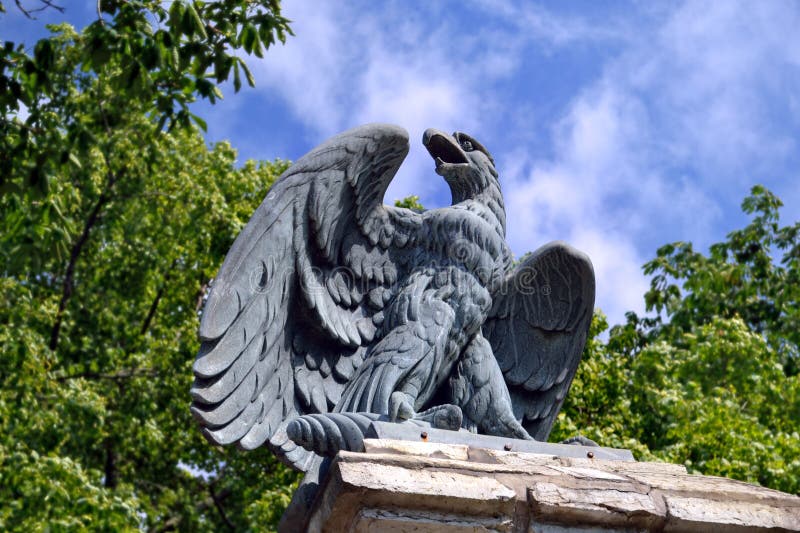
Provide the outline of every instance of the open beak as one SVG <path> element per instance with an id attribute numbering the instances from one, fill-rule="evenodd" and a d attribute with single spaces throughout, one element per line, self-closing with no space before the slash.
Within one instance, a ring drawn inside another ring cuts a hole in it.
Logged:
<path id="1" fill-rule="evenodd" d="M 442 176 L 449 169 L 459 166 L 469 166 L 469 161 L 466 155 L 454 138 L 452 136 L 438 130 L 430 128 L 425 131 L 423 135 L 423 144 L 426 148 L 436 164 L 436 172 Z"/>

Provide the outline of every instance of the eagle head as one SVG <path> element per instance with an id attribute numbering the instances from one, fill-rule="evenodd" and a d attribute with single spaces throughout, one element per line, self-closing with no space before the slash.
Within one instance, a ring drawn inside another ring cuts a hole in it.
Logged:
<path id="1" fill-rule="evenodd" d="M 454 204 L 469 199 L 474 199 L 482 193 L 488 192 L 492 196 L 500 194 L 498 176 L 493 159 L 485 147 L 472 137 L 465 133 L 457 132 L 450 135 L 435 129 L 427 129 L 423 136 L 423 143 L 436 164 L 436 172 L 444 178 L 450 187 Z"/>

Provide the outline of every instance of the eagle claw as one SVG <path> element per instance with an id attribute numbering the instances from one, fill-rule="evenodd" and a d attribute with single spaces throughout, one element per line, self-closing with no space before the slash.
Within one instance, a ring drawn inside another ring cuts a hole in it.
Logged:
<path id="1" fill-rule="evenodd" d="M 415 415 L 413 420 L 418 420 L 428 422 L 433 428 L 457 431 L 461 428 L 463 419 L 463 412 L 459 406 L 451 404 L 445 404 L 436 406 Z"/>
<path id="2" fill-rule="evenodd" d="M 580 435 L 577 435 L 561 441 L 561 444 L 577 445 L 586 446 L 598 447 L 600 445 L 592 440 L 587 438 Z"/>
<path id="3" fill-rule="evenodd" d="M 415 417 L 415 412 L 413 408 L 413 400 L 410 395 L 400 391 L 396 391 L 391 394 L 389 401 L 389 420 L 392 422 L 400 422 L 411 419 Z"/>

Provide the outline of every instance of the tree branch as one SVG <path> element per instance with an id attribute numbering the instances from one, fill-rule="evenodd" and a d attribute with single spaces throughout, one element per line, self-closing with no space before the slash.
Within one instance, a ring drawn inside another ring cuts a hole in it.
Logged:
<path id="1" fill-rule="evenodd" d="M 53 3 L 52 0 L 39 0 L 43 5 L 37 8 L 24 8 L 20 0 L 15 0 L 15 3 L 18 8 L 26 17 L 30 19 L 35 20 L 33 13 L 41 12 L 49 8 L 52 8 L 64 14 L 65 10 L 64 6 L 59 6 Z"/>
<path id="2" fill-rule="evenodd" d="M 147 332 L 155 315 L 158 306 L 167 286 L 167 283 L 178 262 L 177 257 L 172 263 L 170 267 L 165 274 L 163 280 L 162 284 L 158 291 L 140 328 L 140 334 L 143 335 Z"/>
<path id="3" fill-rule="evenodd" d="M 201 283 L 201 286 L 197 294 L 196 303 L 196 313 L 199 313 L 203 307 L 205 300 L 206 295 L 209 287 L 209 282 L 204 282 L 206 283 Z"/>
<path id="4" fill-rule="evenodd" d="M 176 530 L 181 521 L 182 517 L 179 515 L 173 515 L 158 528 L 151 528 L 149 531 L 153 533 L 163 533 L 163 532 Z"/>
<path id="5" fill-rule="evenodd" d="M 209 491 L 214 504 L 223 522 L 229 530 L 234 531 L 237 529 L 232 522 L 228 518 L 222 506 L 222 501 L 221 495 L 217 495 L 214 490 L 214 486 L 210 486 Z"/>
<path id="6" fill-rule="evenodd" d="M 90 232 L 100 219 L 100 212 L 105 205 L 111 199 L 110 192 L 119 177 L 112 171 L 110 162 L 105 150 L 101 150 L 106 167 L 106 184 L 105 189 L 98 198 L 85 223 L 81 234 L 71 249 L 70 257 L 62 285 L 62 292 L 56 317 L 51 333 L 49 346 L 52 351 L 57 348 L 64 314 L 67 304 L 73 293 L 74 287 L 74 272 L 79 257 L 89 237 Z"/>
<path id="7" fill-rule="evenodd" d="M 105 462 L 105 473 L 104 486 L 113 490 L 118 486 L 119 476 L 118 465 L 117 467 L 118 456 L 113 443 L 110 438 L 106 438 L 104 442 L 105 453 L 106 457 Z"/>
<path id="8" fill-rule="evenodd" d="M 217 494 L 211 494 L 215 497 L 208 497 L 202 500 L 195 505 L 195 509 L 197 512 L 201 512 L 215 504 L 216 501 L 222 502 L 229 497 L 233 492 L 227 488 L 221 491 Z M 174 515 L 170 517 L 158 527 L 153 527 L 149 529 L 149 532 L 154 533 L 159 533 L 176 529 L 182 520 L 181 515 Z"/>
<path id="9" fill-rule="evenodd" d="M 109 197 L 103 192 L 99 197 L 88 217 L 81 233 L 71 250 L 70 257 L 62 285 L 62 292 L 56 317 L 51 333 L 49 346 L 51 350 L 55 350 L 58 344 L 63 319 L 63 315 L 67 304 L 72 295 L 74 288 L 74 274 L 77 261 L 92 229 L 98 221 L 100 212 L 103 207 L 108 201 Z"/>
<path id="10" fill-rule="evenodd" d="M 124 369 L 114 373 L 108 373 L 86 372 L 64 376 L 56 377 L 56 381 L 66 381 L 72 379 L 86 378 L 87 379 L 105 379 L 115 381 L 125 380 L 140 377 L 157 377 L 160 373 L 154 369 L 141 369 L 135 368 L 133 369 Z"/>

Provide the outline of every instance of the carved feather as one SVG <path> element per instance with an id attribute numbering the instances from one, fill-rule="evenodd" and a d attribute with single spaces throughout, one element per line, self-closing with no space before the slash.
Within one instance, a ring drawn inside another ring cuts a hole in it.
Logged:
<path id="1" fill-rule="evenodd" d="M 493 305 L 490 315 L 483 328 L 484 336 L 488 339 L 508 386 L 515 414 L 529 433 L 537 440 L 546 440 L 580 361 L 593 311 L 595 291 L 593 268 L 587 256 L 562 242 L 554 242 L 541 247 L 527 258 L 501 285 L 493 296 Z"/>
<path id="2" fill-rule="evenodd" d="M 418 241 L 414 233 L 421 225 L 419 213 L 383 205 L 383 194 L 408 151 L 407 132 L 395 126 L 375 124 L 357 128 L 333 137 L 296 162 L 278 180 L 235 241 L 217 275 L 202 314 L 199 335 L 203 344 L 194 365 L 195 383 L 192 389 L 192 411 L 209 439 L 218 444 L 236 443 L 248 450 L 268 443 L 288 463 L 301 470 L 308 466 L 309 454 L 286 438 L 286 421 L 301 414 L 331 411 L 339 401 L 345 385 L 363 361 L 362 344 L 372 342 L 378 332 L 374 315 L 382 310 L 387 301 L 373 298 L 368 306 L 363 296 L 378 286 L 394 284 L 399 275 L 396 265 L 389 258 L 387 248 L 397 241 L 407 246 Z"/>

